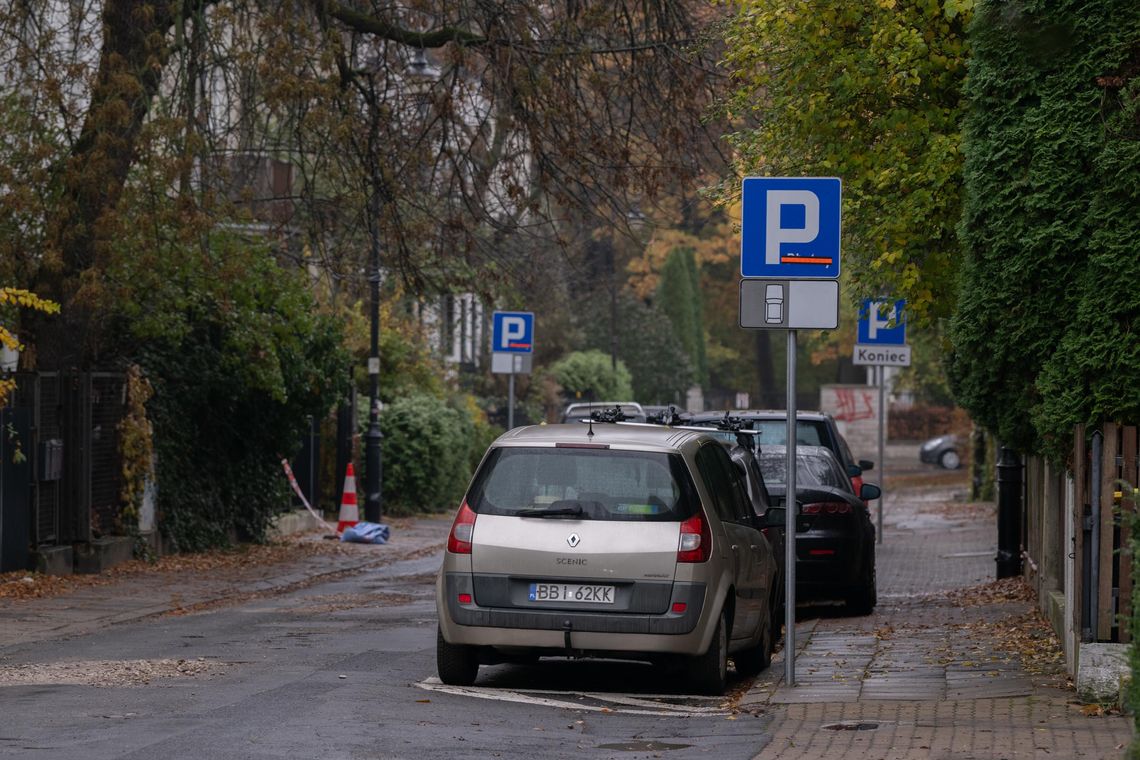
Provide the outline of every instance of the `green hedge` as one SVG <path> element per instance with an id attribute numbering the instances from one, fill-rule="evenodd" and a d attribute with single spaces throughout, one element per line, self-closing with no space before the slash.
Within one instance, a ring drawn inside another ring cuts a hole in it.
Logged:
<path id="1" fill-rule="evenodd" d="M 122 301 L 118 316 L 120 345 L 143 369 L 155 390 L 146 410 L 153 424 L 158 490 L 158 524 L 169 546 L 176 551 L 195 551 L 228 544 L 235 540 L 263 540 L 271 518 L 289 507 L 290 498 L 280 461 L 293 456 L 307 427 L 307 415 L 324 416 L 345 388 L 336 379 L 346 377 L 347 360 L 338 323 L 317 311 L 303 273 L 279 266 L 266 246 L 219 234 L 205 247 L 183 251 L 141 273 L 127 270 L 134 258 L 112 273 L 132 281 L 135 299 Z M 214 277 L 211 266 L 231 267 L 226 278 Z"/>
<path id="2" fill-rule="evenodd" d="M 632 376 L 622 361 L 617 360 L 615 373 L 612 359 L 609 355 L 597 350 L 571 352 L 551 366 L 550 372 L 562 388 L 566 397 L 607 401 L 624 401 L 633 399 Z"/>
<path id="3" fill-rule="evenodd" d="M 1023 451 L 1064 458 L 1075 423 L 1140 419 L 1140 300 L 1136 296 L 1140 273 L 1136 244 L 1140 234 L 1140 78 L 1140 4 L 1132 0 L 994 0 L 978 3 L 970 28 L 971 60 L 967 89 L 970 107 L 964 130 L 966 200 L 959 234 L 966 250 L 957 311 L 950 328 L 954 349 L 948 372 L 958 401 L 1006 444 Z"/>
<path id="4" fill-rule="evenodd" d="M 385 513 L 399 515 L 421 512 L 447 512 L 455 509 L 471 478 L 474 468 L 497 431 L 486 423 L 485 416 L 464 399 L 451 404 L 434 396 L 418 395 L 396 400 L 384 409 L 380 421 L 383 436 L 383 488 Z"/>

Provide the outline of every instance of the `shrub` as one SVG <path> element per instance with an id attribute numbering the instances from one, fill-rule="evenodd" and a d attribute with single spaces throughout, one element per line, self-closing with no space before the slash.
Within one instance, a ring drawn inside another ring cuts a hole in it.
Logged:
<path id="1" fill-rule="evenodd" d="M 472 462 L 478 438 L 477 427 L 470 414 L 455 408 L 443 400 L 428 395 L 417 395 L 396 400 L 385 408 L 381 416 L 380 424 L 383 435 L 383 477 L 384 509 L 386 513 L 399 515 L 420 511 L 438 512 L 451 510 L 462 495 L 470 479 L 473 469 Z"/>
<path id="2" fill-rule="evenodd" d="M 154 427 L 159 526 L 170 547 L 177 551 L 193 551 L 228 544 L 235 539 L 262 540 L 271 518 L 291 504 L 279 460 L 291 457 L 299 446 L 307 415 L 323 416 L 336 400 L 348 367 L 337 322 L 318 313 L 302 273 L 279 266 L 265 244 L 218 232 L 204 245 L 166 251 L 169 256 L 123 256 L 108 277 L 119 299 L 115 305 L 117 344 L 140 365 L 155 391 L 146 408 Z"/>
<path id="3" fill-rule="evenodd" d="M 572 397 L 591 398 L 595 400 L 617 401 L 632 400 L 633 394 L 630 373 L 623 362 L 618 361 L 615 374 L 610 356 L 598 350 L 571 352 L 551 367 L 551 373 L 563 389 L 564 393 Z"/>

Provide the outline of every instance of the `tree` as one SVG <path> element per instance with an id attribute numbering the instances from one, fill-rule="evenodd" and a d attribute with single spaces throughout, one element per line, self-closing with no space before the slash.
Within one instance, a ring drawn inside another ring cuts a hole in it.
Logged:
<path id="1" fill-rule="evenodd" d="M 570 210 L 624 228 L 631 199 L 649 198 L 679 177 L 692 177 L 706 129 L 699 119 L 714 94 L 713 51 L 703 35 L 716 16 L 694 0 L 586 0 L 567 4 L 477 0 L 426 0 L 402 9 L 314 0 L 281 14 L 276 3 L 212 0 L 170 4 L 101 0 L 84 7 L 55 0 L 31 0 L 0 11 L 0 38 L 9 54 L 4 93 L 28 105 L 27 125 L 45 124 L 40 160 L 15 161 L 12 188 L 40 172 L 50 180 L 44 190 L 58 203 L 26 209 L 41 245 L 22 253 L 21 269 L 47 295 L 65 303 L 89 297 L 107 263 L 121 197 L 133 172 L 156 170 L 178 197 L 185 222 L 227 221 L 235 215 L 235 190 L 229 157 L 259 152 L 294 163 L 303 181 L 295 197 L 311 260 L 352 271 L 359 254 L 344 259 L 375 219 L 383 238 L 386 270 L 400 274 L 413 292 L 469 281 L 489 289 L 526 269 L 512 255 L 527 237 L 562 243 L 558 224 Z M 99 324 L 86 310 L 73 309 L 69 318 Z M 431 80 L 419 75 L 426 65 L 437 69 Z M 378 195 L 379 220 L 367 202 Z M 71 13 L 75 26 L 56 24 Z"/>
<path id="2" fill-rule="evenodd" d="M 700 284 L 692 248 L 677 247 L 673 249 L 668 256 L 662 269 L 655 299 L 672 323 L 673 329 L 687 353 L 697 383 L 705 386 L 708 382 L 708 367 L 706 355 L 706 342 Z"/>
<path id="3" fill-rule="evenodd" d="M 656 303 L 646 303 L 624 291 L 618 298 L 618 322 L 624 337 L 620 343 L 618 357 L 631 373 L 632 398 L 642 403 L 655 404 L 682 403 L 687 390 L 692 384 L 693 373 L 688 354 L 673 330 L 672 322 Z M 601 304 L 602 296 L 595 296 L 582 314 L 588 347 L 609 352 L 608 322 L 596 317 L 609 308 L 608 296 L 604 296 L 607 304 Z"/>
<path id="4" fill-rule="evenodd" d="M 623 362 L 619 361 L 615 373 L 609 355 L 597 350 L 571 352 L 550 367 L 550 372 L 568 397 L 600 401 L 627 401 L 633 398 L 631 375 Z"/>
<path id="5" fill-rule="evenodd" d="M 58 314 L 60 309 L 57 303 L 39 297 L 35 294 L 18 288 L 0 287 L 0 316 L 4 316 L 4 321 L 0 323 L 0 348 L 18 352 L 24 347 L 17 335 L 9 326 L 13 324 L 10 315 L 21 309 L 31 310 L 49 314 Z M 0 409 L 6 405 L 8 397 L 16 388 L 16 380 L 0 377 Z"/>
<path id="6" fill-rule="evenodd" d="M 967 53 L 964 26 L 973 0 L 878 0 L 862 4 L 839 0 L 814 0 L 792 6 L 780 0 L 744 0 L 729 27 L 726 61 L 737 87 L 725 105 L 727 116 L 742 125 L 729 139 L 736 153 L 736 175 L 722 183 L 718 195 L 724 204 L 739 198 L 739 175 L 838 176 L 843 180 L 843 269 L 856 299 L 888 293 L 907 300 L 911 319 L 919 323 L 950 314 L 958 248 L 955 230 L 960 214 L 960 122 Z"/>
<path id="7" fill-rule="evenodd" d="M 1140 420 L 1140 347 L 1135 339 L 1140 323 L 1135 286 L 1140 274 L 1135 248 L 1140 232 L 1140 133 L 1137 104 L 1140 93 L 1140 7 L 1125 0 L 1100 0 L 1089 3 L 983 3 L 969 29 L 974 55 L 968 87 L 970 110 L 965 125 L 965 203 L 960 235 L 966 252 L 957 312 L 950 326 L 954 350 L 949 370 L 952 386 L 959 401 L 1004 443 L 1024 452 L 1043 452 L 1059 460 L 1067 454 L 1074 424 Z"/>

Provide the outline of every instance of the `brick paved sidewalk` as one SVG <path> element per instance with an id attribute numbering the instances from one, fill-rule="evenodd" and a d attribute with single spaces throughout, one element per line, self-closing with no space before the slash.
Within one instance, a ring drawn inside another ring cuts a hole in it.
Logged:
<path id="1" fill-rule="evenodd" d="M 800 607 L 797 628 L 796 686 L 785 686 L 782 652 L 741 701 L 742 707 L 772 713 L 774 737 L 756 758 L 789 760 L 839 757 L 849 760 L 1018 760 L 1031 758 L 1120 759 L 1131 736 L 1130 720 L 1120 715 L 1089 716 L 1083 713 L 1053 653 L 1056 645 L 1033 604 L 1012 582 L 977 588 L 994 577 L 996 518 L 992 505 L 963 503 L 965 479 L 958 486 L 936 471 L 926 478 L 914 467 L 910 473 L 900 473 L 884 507 L 884 536 L 877 552 L 880 605 L 870 617 L 848 617 L 839 606 Z M 971 594 L 953 591 L 971 587 Z"/>

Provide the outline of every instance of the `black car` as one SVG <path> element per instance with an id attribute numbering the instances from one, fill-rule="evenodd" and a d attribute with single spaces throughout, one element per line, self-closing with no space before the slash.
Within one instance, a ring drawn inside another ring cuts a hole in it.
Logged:
<path id="1" fill-rule="evenodd" d="M 819 446 L 797 446 L 796 590 L 798 598 L 841 599 L 853 614 L 869 615 L 877 603 L 875 560 L 875 529 L 864 501 L 880 498 L 881 490 L 873 484 L 864 484 L 860 495 L 855 493 L 843 468 L 830 450 Z M 772 535 L 772 543 L 782 543 L 786 500 L 787 454 L 785 446 L 763 445 L 757 459 L 767 490 L 775 506 L 768 510 L 765 523 Z"/>
<path id="2" fill-rule="evenodd" d="M 873 469 L 874 463 L 868 460 L 855 460 L 833 417 L 819 411 L 797 411 L 796 445 L 822 446 L 829 449 L 844 468 L 851 479 L 852 488 L 857 494 L 862 486 L 862 473 Z M 782 446 L 787 444 L 787 412 L 780 410 L 735 410 L 726 413 L 732 418 L 747 421 L 748 429 L 761 432 L 754 441 L 762 449 L 774 444 Z M 689 415 L 687 424 L 698 425 L 714 425 L 725 417 L 726 412 L 706 412 Z"/>
<path id="3" fill-rule="evenodd" d="M 936 464 L 945 469 L 954 470 L 960 468 L 962 462 L 961 458 L 962 442 L 958 435 L 948 434 L 928 440 L 921 445 L 919 453 L 920 460 L 925 463 Z"/>

